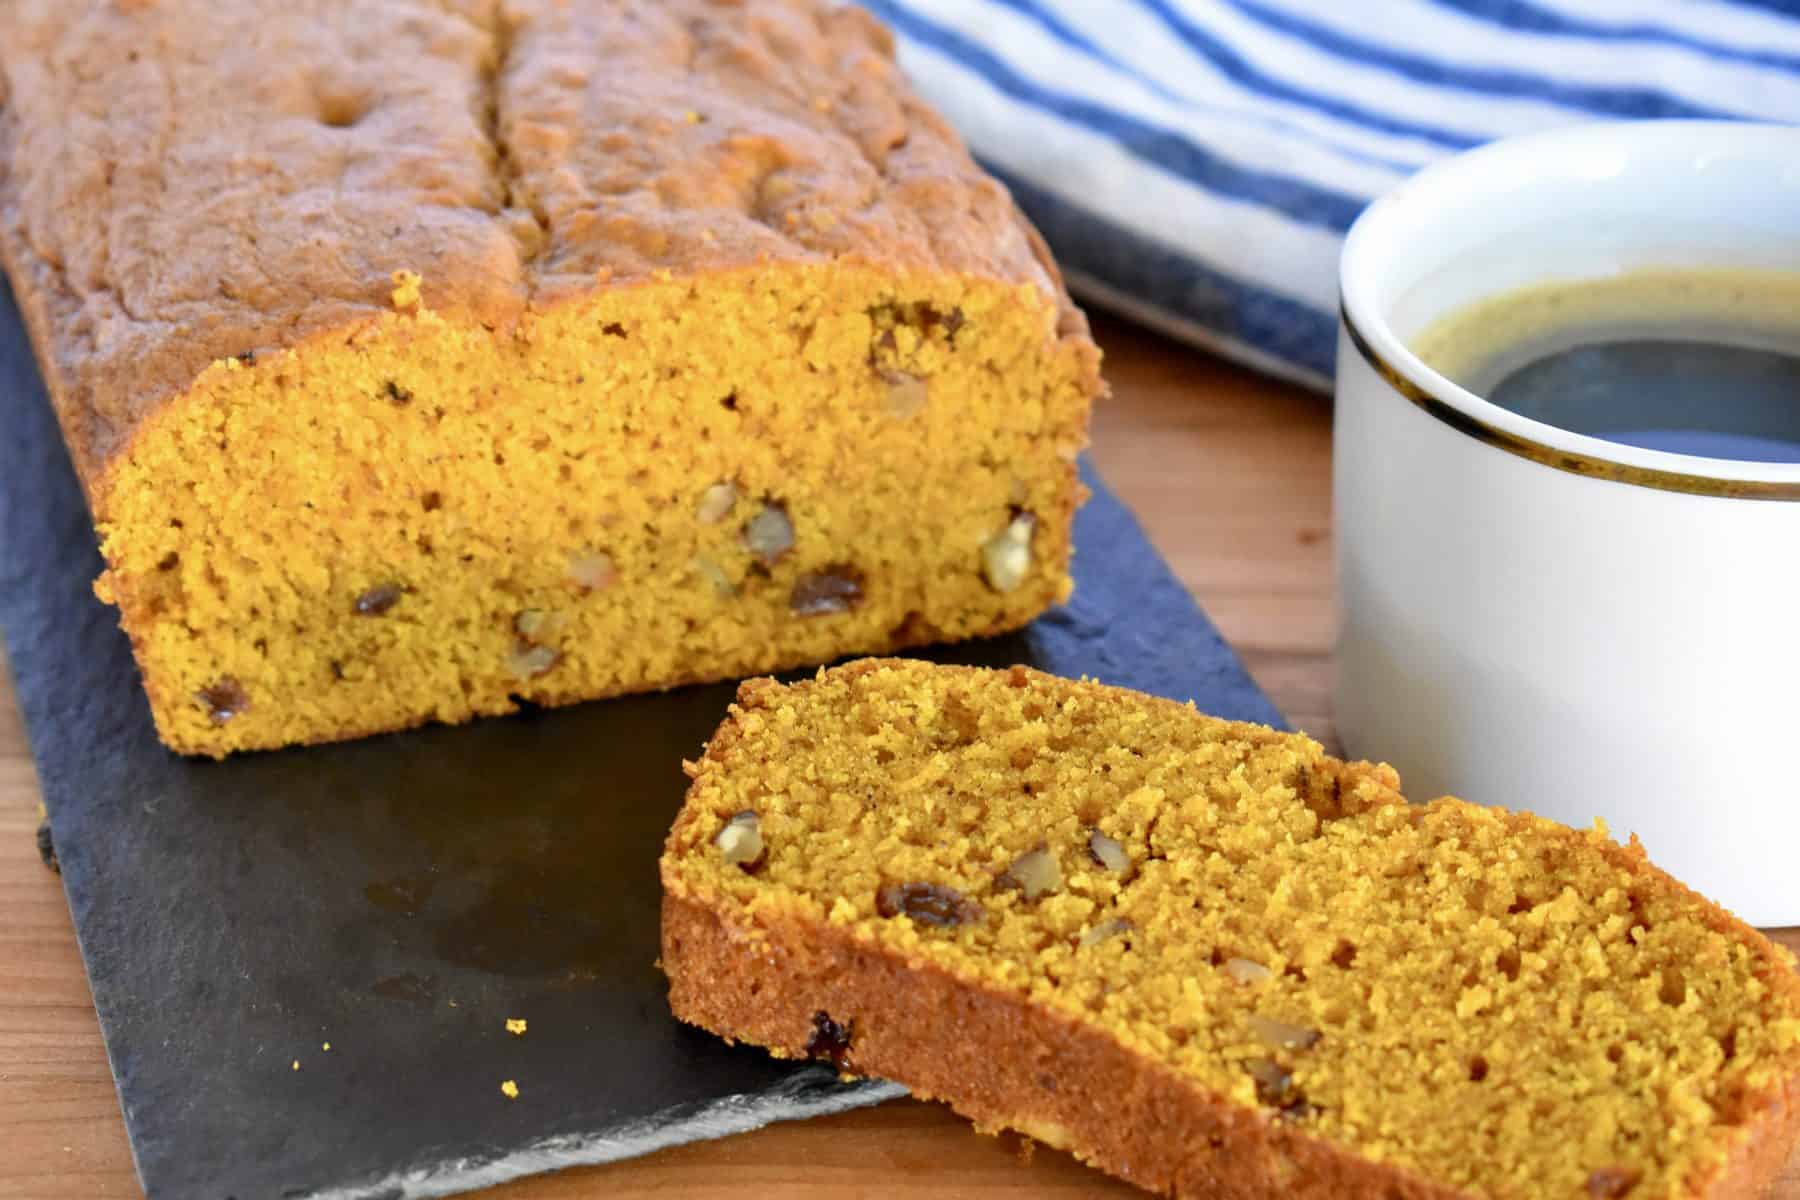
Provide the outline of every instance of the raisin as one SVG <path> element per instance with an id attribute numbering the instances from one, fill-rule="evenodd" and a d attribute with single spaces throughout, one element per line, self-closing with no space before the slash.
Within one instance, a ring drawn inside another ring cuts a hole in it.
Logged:
<path id="1" fill-rule="evenodd" d="M 790 596 L 790 610 L 795 616 L 808 617 L 848 612 L 859 606 L 863 598 L 863 577 L 860 571 L 846 565 L 834 565 L 801 577 L 795 583 Z"/>
<path id="2" fill-rule="evenodd" d="M 1642 1171 L 1636 1168 L 1620 1166 L 1609 1166 L 1596 1169 L 1590 1173 L 1587 1182 L 1587 1194 L 1594 1200 L 1615 1200 L 1628 1194 L 1642 1178 Z"/>
<path id="3" fill-rule="evenodd" d="M 918 611 L 909 611 L 898 625 L 889 631 L 889 639 L 893 649 L 929 644 L 945 640 L 945 635 Z"/>
<path id="4" fill-rule="evenodd" d="M 947 886 L 923 882 L 887 883 L 878 890 L 876 900 L 878 914 L 884 917 L 904 915 L 917 922 L 940 927 L 952 927 L 980 922 L 985 918 L 985 911 L 981 905 Z"/>
<path id="5" fill-rule="evenodd" d="M 824 1010 L 814 1012 L 812 1019 L 812 1031 L 805 1048 L 807 1055 L 813 1059 L 823 1058 L 829 1060 L 839 1072 L 847 1071 L 854 1032 L 854 1020 L 837 1023 Z"/>
<path id="6" fill-rule="evenodd" d="M 395 583 L 385 583 L 369 588 L 357 597 L 353 606 L 354 614 L 362 616 L 383 616 L 396 605 L 403 594 L 405 588 Z"/>
<path id="7" fill-rule="evenodd" d="M 249 699 L 241 684 L 235 678 L 227 676 L 201 689 L 196 697 L 207 707 L 210 718 L 215 725 L 224 725 L 249 707 Z"/>

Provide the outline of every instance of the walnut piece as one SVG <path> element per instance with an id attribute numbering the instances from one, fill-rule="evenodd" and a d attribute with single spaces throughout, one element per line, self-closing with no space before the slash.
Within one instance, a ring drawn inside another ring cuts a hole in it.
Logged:
<path id="1" fill-rule="evenodd" d="M 1018 888 L 1026 901 L 1035 901 L 1041 897 L 1061 890 L 1063 882 L 1057 858 L 1044 846 L 1040 846 L 1015 859 L 999 879 L 1000 886 Z"/>
<path id="2" fill-rule="evenodd" d="M 895 369 L 885 369 L 881 374 L 886 386 L 884 406 L 887 415 L 898 420 L 908 419 L 924 409 L 928 401 L 928 385 L 924 379 L 909 372 Z"/>
<path id="3" fill-rule="evenodd" d="M 560 632 L 565 623 L 565 618 L 556 612 L 540 609 L 525 609 L 516 614 L 513 623 L 514 630 L 521 638 L 533 643 L 539 642 Z"/>
<path id="4" fill-rule="evenodd" d="M 1131 860 L 1121 843 L 1097 830 L 1090 831 L 1087 848 L 1090 858 L 1097 864 L 1115 874 L 1122 875 L 1130 870 Z"/>
<path id="5" fill-rule="evenodd" d="M 354 615 L 367 616 L 383 616 L 396 605 L 404 593 L 404 587 L 397 583 L 390 582 L 374 586 L 366 590 L 357 597 L 353 605 Z"/>
<path id="6" fill-rule="evenodd" d="M 615 564 L 610 554 L 597 550 L 586 550 L 570 556 L 568 567 L 568 578 L 583 591 L 594 592 L 603 590 L 615 583 L 617 576 Z"/>
<path id="7" fill-rule="evenodd" d="M 1308 1049 L 1321 1039 L 1319 1031 L 1266 1017 L 1260 1014 L 1252 1014 L 1247 1018 L 1251 1033 L 1260 1040 L 1277 1047 L 1289 1049 Z"/>
<path id="8" fill-rule="evenodd" d="M 835 564 L 805 575 L 796 581 L 790 594 L 790 610 L 795 616 L 810 617 L 847 612 L 857 607 L 863 599 L 863 577 L 861 572 L 845 564 Z"/>
<path id="9" fill-rule="evenodd" d="M 696 508 L 696 517 L 702 524 L 715 524 L 725 519 L 735 506 L 738 499 L 738 491 L 734 483 L 726 480 L 711 484 L 702 494 Z"/>
<path id="10" fill-rule="evenodd" d="M 1132 924 L 1127 918 L 1112 918 L 1101 922 L 1084 931 L 1079 940 L 1079 945 L 1083 947 L 1091 946 L 1116 936 L 1128 933 L 1134 928 Z"/>
<path id="11" fill-rule="evenodd" d="M 946 928 L 979 922 L 985 919 L 985 911 L 981 905 L 948 886 L 924 882 L 884 883 L 878 890 L 876 898 L 877 913 L 883 917 L 906 916 L 916 922 Z"/>
<path id="12" fill-rule="evenodd" d="M 765 567 L 772 567 L 791 551 L 795 542 L 795 530 L 784 505 L 778 501 L 770 501 L 744 525 L 742 536 L 744 544 L 753 556 Z"/>
<path id="13" fill-rule="evenodd" d="M 724 569 L 709 557 L 697 554 L 691 562 L 695 571 L 711 584 L 716 595 L 722 598 L 729 598 L 736 594 L 737 586 Z"/>
<path id="14" fill-rule="evenodd" d="M 509 672 L 520 679 L 533 678 L 545 674 L 560 661 L 561 652 L 553 647 L 535 644 L 521 639 L 508 655 L 506 664 Z"/>
<path id="15" fill-rule="evenodd" d="M 761 863 L 766 853 L 766 847 L 760 831 L 760 822 L 756 812 L 745 810 L 737 813 L 720 829 L 714 840 L 726 862 L 750 870 Z"/>
<path id="16" fill-rule="evenodd" d="M 1265 966 L 1252 960 L 1239 957 L 1233 957 L 1226 960 L 1224 967 L 1227 974 L 1238 983 L 1247 985 L 1265 982 L 1272 978 L 1273 973 Z"/>
<path id="17" fill-rule="evenodd" d="M 982 567 L 984 576 L 991 587 L 1003 594 L 1016 589 L 1029 573 L 1032 565 L 1031 542 L 1037 520 L 1032 513 L 1016 512 L 1005 528 L 982 546 Z"/>

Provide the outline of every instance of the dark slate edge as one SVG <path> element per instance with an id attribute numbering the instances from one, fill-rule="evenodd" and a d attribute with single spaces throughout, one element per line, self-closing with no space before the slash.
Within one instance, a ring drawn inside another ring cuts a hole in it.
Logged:
<path id="1" fill-rule="evenodd" d="M 727 1096 L 713 1102 L 668 1110 L 608 1131 L 549 1137 L 514 1150 L 405 1169 L 379 1178 L 294 1194 L 294 1200 L 417 1200 L 491 1187 L 522 1177 L 581 1166 L 600 1165 L 646 1155 L 667 1148 L 749 1132 L 777 1122 L 808 1119 L 868 1107 L 907 1095 L 905 1087 L 880 1080 L 841 1082 L 830 1067 L 814 1066 L 798 1070 L 790 1079 L 762 1093 Z"/>
<path id="2" fill-rule="evenodd" d="M 18 705 L 57 856 L 62 885 L 128 1135 L 133 1123 L 121 1081 L 130 1068 L 107 1033 L 106 1015 L 91 969 L 96 924 L 84 919 L 83 882 L 93 869 L 83 840 L 69 837 L 57 816 L 60 798 L 93 785 L 88 773 L 111 757 L 110 748 L 133 739 L 134 727 L 150 719 L 143 693 L 84 695 L 83 682 L 116 675 L 130 648 L 117 629 L 116 614 L 90 595 L 69 597 L 57 584 L 70 576 L 95 579 L 102 568 L 91 517 L 65 449 L 11 290 L 0 276 L 0 443 L 0 485 L 16 478 L 43 488 L 22 496 L 16 486 L 0 487 L 0 599 L 15 701 Z M 73 671 L 56 671 L 53 631 L 60 627 L 71 642 L 106 648 L 105 661 Z M 136 1138 L 127 1136 L 140 1184 L 147 1179 Z M 47 564 L 40 547 L 62 547 L 67 559 Z"/>

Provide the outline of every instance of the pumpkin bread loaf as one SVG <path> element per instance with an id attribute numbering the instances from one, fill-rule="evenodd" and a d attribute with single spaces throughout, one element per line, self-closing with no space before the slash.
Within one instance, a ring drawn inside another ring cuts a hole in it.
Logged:
<path id="1" fill-rule="evenodd" d="M 1207 1198 L 1653 1198 L 1750 1196 L 1777 1171 L 1800 1126 L 1800 979 L 1787 952 L 1648 864 L 1642 849 L 1527 815 L 1445 799 L 1409 806 L 1390 767 L 1334 761 L 1308 738 L 1210 718 L 1173 702 L 1016 668 L 1003 672 L 880 660 L 853 663 L 792 687 L 751 680 L 702 757 L 664 852 L 663 960 L 677 1017 L 784 1057 L 829 1059 L 846 1073 L 882 1076 L 949 1103 L 985 1129 L 1014 1128 L 1154 1192 Z"/>
<path id="2" fill-rule="evenodd" d="M 331 739 L 751 672 L 1017 627 L 1068 593 L 1069 532 L 1098 356 L 1043 247 L 997 185 L 896 73 L 888 34 L 861 10 L 808 0 L 228 0 L 18 0 L 0 7 L 0 247 L 95 520 L 107 566 L 96 591 L 120 608 L 164 742 L 202 754 Z"/>

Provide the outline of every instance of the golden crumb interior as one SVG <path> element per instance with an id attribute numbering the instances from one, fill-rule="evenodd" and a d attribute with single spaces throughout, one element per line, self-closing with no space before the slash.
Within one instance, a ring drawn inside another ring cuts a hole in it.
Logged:
<path id="1" fill-rule="evenodd" d="M 1182 705 L 1039 675 L 868 661 L 797 687 L 747 684 L 737 712 L 703 761 L 664 858 L 665 887 L 724 911 L 743 930 L 784 916 L 819 922 L 1099 1025 L 1127 1048 L 1171 1065 L 1208 1092 L 1258 1107 L 1361 1154 L 1493 1197 L 1669 1195 L 1716 1172 L 1767 1094 L 1800 1070 L 1800 988 L 1785 952 L 1723 916 L 1602 834 L 1452 800 L 1408 806 L 1388 769 L 1338 763 L 1307 738 L 1207 718 Z"/>
<path id="2" fill-rule="evenodd" d="M 1058 337 L 1056 303 L 1038 289 L 937 273 L 912 278 L 844 263 L 772 266 L 604 289 L 502 331 L 419 309 L 416 279 L 401 279 L 393 312 L 367 328 L 248 361 L 223 361 L 146 425 L 101 490 L 99 520 L 110 570 L 101 588 L 122 607 L 164 740 L 179 750 L 219 753 L 511 711 L 519 699 L 549 704 L 825 660 L 843 654 L 1017 627 L 1068 593 L 1068 522 L 1081 493 L 1074 467 L 1095 375 L 1090 343 Z"/>

